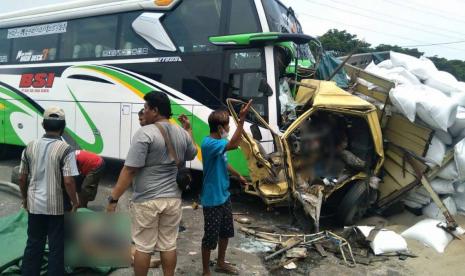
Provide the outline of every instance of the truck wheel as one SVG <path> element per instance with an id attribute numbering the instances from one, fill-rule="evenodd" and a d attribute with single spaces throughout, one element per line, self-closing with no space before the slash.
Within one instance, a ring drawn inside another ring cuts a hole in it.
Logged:
<path id="1" fill-rule="evenodd" d="M 359 180 L 352 184 L 350 188 L 344 196 L 341 201 L 338 208 L 337 213 L 338 222 L 344 225 L 352 225 L 363 217 L 366 213 L 370 205 L 369 192 L 369 187 L 365 180 Z"/>
<path id="2" fill-rule="evenodd" d="M 19 166 L 15 166 L 12 171 L 11 180 L 12 183 L 19 185 L 19 174 L 20 176 L 19 171 L 20 167 Z"/>

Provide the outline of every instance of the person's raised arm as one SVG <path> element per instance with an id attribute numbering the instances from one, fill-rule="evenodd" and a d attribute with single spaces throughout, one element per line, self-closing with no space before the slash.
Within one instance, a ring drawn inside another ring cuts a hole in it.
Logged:
<path id="1" fill-rule="evenodd" d="M 184 155 L 185 156 L 185 160 L 183 161 L 189 161 L 194 159 L 198 152 L 196 144 L 195 145 L 192 129 L 191 124 L 187 116 L 183 114 L 178 117 L 179 122 L 181 123 L 184 130 L 186 130 L 190 137 L 188 144 L 186 148 L 186 151 Z"/>
<path id="2" fill-rule="evenodd" d="M 193 142 L 194 140 L 191 125 L 191 124 L 188 118 L 185 114 L 181 114 L 178 118 L 178 119 L 182 126 L 188 133 L 192 139 Z"/>
<path id="3" fill-rule="evenodd" d="M 236 129 L 231 139 L 227 145 L 226 146 L 226 151 L 232 150 L 238 148 L 239 145 L 241 140 L 241 137 L 246 116 L 251 106 L 252 102 L 252 100 L 251 99 L 248 103 L 242 106 L 239 115 L 239 121 Z"/>

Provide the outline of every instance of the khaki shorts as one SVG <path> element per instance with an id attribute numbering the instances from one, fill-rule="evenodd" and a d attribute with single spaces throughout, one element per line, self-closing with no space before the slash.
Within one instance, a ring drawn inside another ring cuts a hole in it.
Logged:
<path id="1" fill-rule="evenodd" d="M 131 203 L 130 209 L 132 224 L 132 239 L 136 246 L 136 248 L 139 252 L 150 253 L 154 251 L 171 251 L 176 249 L 176 242 L 178 234 L 178 230 L 182 214 L 181 199 L 177 198 L 160 198 L 139 203 Z"/>

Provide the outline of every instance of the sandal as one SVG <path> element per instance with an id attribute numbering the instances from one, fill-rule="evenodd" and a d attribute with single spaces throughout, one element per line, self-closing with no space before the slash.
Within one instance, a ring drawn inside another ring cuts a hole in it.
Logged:
<path id="1" fill-rule="evenodd" d="M 239 275 L 239 273 L 238 269 L 231 265 L 226 263 L 225 265 L 221 267 L 217 265 L 215 267 L 215 272 L 227 274 L 232 275 Z"/>

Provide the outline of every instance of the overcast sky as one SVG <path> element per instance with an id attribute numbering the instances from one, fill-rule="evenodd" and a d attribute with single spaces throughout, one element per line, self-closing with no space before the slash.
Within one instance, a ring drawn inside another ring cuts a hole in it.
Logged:
<path id="1" fill-rule="evenodd" d="M 284 4 L 292 6 L 303 26 L 305 33 L 316 36 L 324 33 L 330 28 L 344 29 L 373 45 L 383 44 L 394 44 L 402 46 L 444 43 L 462 41 L 464 42 L 442 45 L 417 47 L 429 56 L 436 55 L 447 58 L 465 60 L 465 0 L 350 0 L 281 0 Z M 64 2 L 69 0 L 0 0 L 0 13 L 52 3 Z"/>

